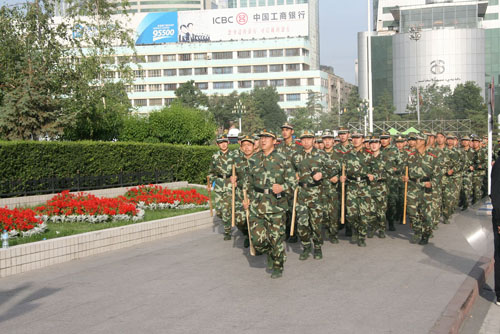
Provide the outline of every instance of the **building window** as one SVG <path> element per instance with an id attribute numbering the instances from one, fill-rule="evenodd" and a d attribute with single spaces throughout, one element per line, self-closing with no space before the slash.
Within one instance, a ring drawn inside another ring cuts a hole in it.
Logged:
<path id="1" fill-rule="evenodd" d="M 162 71 L 160 69 L 156 69 L 154 70 L 148 70 L 148 77 L 161 77 L 161 75 Z"/>
<path id="2" fill-rule="evenodd" d="M 146 85 L 134 85 L 134 92 L 146 92 Z"/>
<path id="3" fill-rule="evenodd" d="M 195 53 L 194 56 L 194 60 L 203 60 L 207 59 L 207 53 Z"/>
<path id="4" fill-rule="evenodd" d="M 133 56 L 132 58 L 132 62 L 137 63 L 145 63 L 146 61 L 146 57 L 143 55 L 139 55 L 137 56 Z"/>
<path id="5" fill-rule="evenodd" d="M 200 83 L 195 83 L 195 86 L 201 90 L 207 90 L 208 88 L 208 82 L 198 82 Z"/>
<path id="6" fill-rule="evenodd" d="M 175 69 L 164 69 L 164 76 L 176 76 L 177 74 L 177 70 Z"/>
<path id="7" fill-rule="evenodd" d="M 161 58 L 161 56 L 159 55 L 148 55 L 147 58 L 148 63 L 155 62 L 160 62 Z"/>
<path id="8" fill-rule="evenodd" d="M 164 84 L 164 91 L 175 91 L 177 88 L 177 84 L 175 83 L 171 83 L 169 84 Z"/>
<path id="9" fill-rule="evenodd" d="M 134 77 L 137 78 L 145 78 L 145 71 L 143 70 L 134 70 Z"/>
<path id="10" fill-rule="evenodd" d="M 286 79 L 286 85 L 287 87 L 294 86 L 300 86 L 300 79 L 298 78 L 294 78 L 296 79 Z"/>
<path id="11" fill-rule="evenodd" d="M 267 80 L 255 80 L 254 83 L 254 87 L 263 87 L 267 86 Z"/>
<path id="12" fill-rule="evenodd" d="M 164 105 L 167 106 L 171 105 L 173 103 L 174 99 L 175 98 L 165 98 L 164 101 Z"/>
<path id="13" fill-rule="evenodd" d="M 127 93 L 132 93 L 133 91 L 133 86 L 129 85 L 127 85 L 126 84 L 125 89 Z"/>
<path id="14" fill-rule="evenodd" d="M 488 20 L 498 20 L 499 16 L 499 14 L 497 13 L 487 13 L 489 14 L 485 14 L 485 18 L 483 19 Z"/>
<path id="15" fill-rule="evenodd" d="M 251 58 L 251 51 L 238 51 L 237 54 L 238 58 Z"/>
<path id="16" fill-rule="evenodd" d="M 135 99 L 134 102 L 134 106 L 138 107 L 147 106 L 147 99 Z"/>
<path id="17" fill-rule="evenodd" d="M 212 55 L 212 59 L 232 59 L 233 57 L 233 52 L 231 51 L 227 52 L 213 52 Z"/>
<path id="18" fill-rule="evenodd" d="M 149 99 L 149 106 L 162 106 L 162 103 L 163 99 L 161 98 L 155 98 L 153 99 Z"/>
<path id="19" fill-rule="evenodd" d="M 309 65 L 304 63 L 302 67 L 302 70 L 305 71 L 309 70 L 310 68 L 310 66 Z"/>
<path id="20" fill-rule="evenodd" d="M 108 57 L 103 57 L 102 62 L 104 64 L 109 64 L 107 65 L 115 64 L 115 58 L 112 56 Z"/>
<path id="21" fill-rule="evenodd" d="M 308 78 L 308 86 L 314 86 L 314 78 Z"/>
<path id="22" fill-rule="evenodd" d="M 284 102 L 284 94 L 279 94 L 279 102 Z"/>
<path id="23" fill-rule="evenodd" d="M 253 73 L 266 73 L 268 72 L 268 68 L 267 65 L 256 65 L 254 66 L 253 67 Z"/>
<path id="24" fill-rule="evenodd" d="M 192 74 L 192 68 L 181 68 L 183 69 L 179 69 L 179 76 L 193 75 Z"/>
<path id="25" fill-rule="evenodd" d="M 163 55 L 163 62 L 177 61 L 176 60 L 176 55 L 174 54 L 166 54 L 168 55 Z"/>
<path id="26" fill-rule="evenodd" d="M 251 81 L 239 81 L 238 84 L 238 88 L 251 88 L 252 86 L 252 85 Z"/>
<path id="27" fill-rule="evenodd" d="M 286 55 L 287 57 L 296 56 L 300 56 L 300 49 L 298 48 L 294 48 L 290 49 L 286 49 Z"/>
<path id="28" fill-rule="evenodd" d="M 284 80 L 282 79 L 279 79 L 275 80 L 270 80 L 270 86 L 275 87 L 280 87 L 284 86 Z"/>
<path id="29" fill-rule="evenodd" d="M 251 66 L 238 66 L 238 73 L 251 73 Z"/>
<path id="30" fill-rule="evenodd" d="M 282 57 L 283 55 L 283 49 L 274 49 L 270 50 L 270 57 Z"/>
<path id="31" fill-rule="evenodd" d="M 118 63 L 121 64 L 125 64 L 130 62 L 131 60 L 131 58 L 127 56 L 118 56 L 117 59 Z"/>
<path id="32" fill-rule="evenodd" d="M 267 57 L 267 50 L 256 50 L 254 51 L 253 52 L 253 57 L 256 58 L 262 58 Z"/>
<path id="33" fill-rule="evenodd" d="M 149 87 L 149 91 L 152 92 L 157 92 L 162 91 L 162 84 L 150 84 Z"/>
<path id="34" fill-rule="evenodd" d="M 286 69 L 287 73 L 289 71 L 300 71 L 300 64 L 288 64 L 286 65 Z"/>
<path id="35" fill-rule="evenodd" d="M 106 71 L 104 74 L 104 78 L 110 79 L 114 79 L 115 77 L 115 72 L 111 71 Z"/>
<path id="36" fill-rule="evenodd" d="M 213 67 L 212 72 L 214 74 L 232 74 L 233 72 L 233 67 Z"/>
<path id="37" fill-rule="evenodd" d="M 179 61 L 190 61 L 191 59 L 191 54 L 189 53 L 187 54 L 179 54 Z"/>
<path id="38" fill-rule="evenodd" d="M 283 72 L 283 65 L 281 64 L 274 64 L 269 66 L 271 67 L 269 68 L 270 72 Z"/>
<path id="39" fill-rule="evenodd" d="M 233 89 L 233 83 L 232 81 L 229 81 L 225 82 L 214 82 L 213 84 L 213 88 L 216 89 Z"/>
<path id="40" fill-rule="evenodd" d="M 195 68 L 195 75 L 207 75 L 208 73 L 208 68 L 206 67 L 202 67 L 204 68 Z"/>
<path id="41" fill-rule="evenodd" d="M 302 51 L 302 55 L 308 57 L 309 55 L 309 50 L 303 48 Z"/>
<path id="42" fill-rule="evenodd" d="M 286 100 L 289 101 L 300 101 L 300 94 L 286 94 Z"/>

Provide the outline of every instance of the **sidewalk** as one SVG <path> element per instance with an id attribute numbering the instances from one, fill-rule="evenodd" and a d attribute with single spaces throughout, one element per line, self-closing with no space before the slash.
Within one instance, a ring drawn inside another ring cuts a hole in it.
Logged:
<path id="1" fill-rule="evenodd" d="M 337 246 L 326 242 L 323 248 L 324 260 L 299 261 L 300 245 L 288 245 L 284 277 L 273 281 L 266 269 L 266 256 L 252 257 L 242 247 L 243 239 L 238 232 L 231 242 L 223 242 L 220 226 L 200 230 L 125 249 L 0 279 L 0 333 L 305 333 L 428 333 L 440 320 L 450 302 L 488 248 L 491 241 L 490 217 L 477 216 L 470 210 L 455 216 L 451 225 L 442 225 L 426 247 L 409 244 L 409 226 L 397 225 L 397 232 L 389 232 L 386 239 L 368 239 L 366 249 L 350 244 L 344 237 Z"/>

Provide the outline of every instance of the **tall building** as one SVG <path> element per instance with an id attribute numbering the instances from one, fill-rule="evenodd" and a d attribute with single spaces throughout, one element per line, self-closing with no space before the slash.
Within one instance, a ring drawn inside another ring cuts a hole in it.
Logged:
<path id="1" fill-rule="evenodd" d="M 482 1 L 468 0 L 374 0 L 373 32 L 371 32 L 372 50 L 372 79 L 373 101 L 376 106 L 381 95 L 387 92 L 393 96 L 393 101 L 397 113 L 405 113 L 407 104 L 417 99 L 411 93 L 411 88 L 418 85 L 422 87 L 434 82 L 443 85 L 448 85 L 453 89 L 457 84 L 472 80 L 481 88 L 485 97 L 486 90 L 493 75 L 497 84 L 500 80 L 500 25 L 498 0 Z M 368 33 L 363 32 L 358 34 L 358 79 L 360 95 L 363 99 L 368 97 L 367 47 Z M 410 38 L 410 29 L 416 29 L 419 33 L 417 40 Z M 495 100 L 500 103 L 499 94 Z"/>

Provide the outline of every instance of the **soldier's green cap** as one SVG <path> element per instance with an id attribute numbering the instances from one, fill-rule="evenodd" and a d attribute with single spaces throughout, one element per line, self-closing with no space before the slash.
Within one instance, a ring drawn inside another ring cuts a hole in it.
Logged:
<path id="1" fill-rule="evenodd" d="M 417 139 L 416 134 L 415 132 L 410 132 L 407 137 L 408 142 L 409 141 L 411 140 L 415 140 Z"/>
<path id="2" fill-rule="evenodd" d="M 340 138 L 339 137 L 335 137 L 335 139 L 333 139 L 337 142 L 340 142 Z M 500 137 L 499 140 L 500 142 Z"/>
<path id="3" fill-rule="evenodd" d="M 311 131 L 305 130 L 301 133 L 300 138 L 300 139 L 307 138 L 315 138 L 314 132 L 313 134 Z"/>
<path id="4" fill-rule="evenodd" d="M 380 142 L 380 139 L 382 139 L 382 136 L 379 137 L 374 135 L 375 136 L 372 136 L 369 140 L 370 143 Z"/>
<path id="5" fill-rule="evenodd" d="M 229 140 L 227 134 L 221 134 L 217 139 L 217 143 L 228 142 L 229 142 Z"/>
<path id="6" fill-rule="evenodd" d="M 481 139 L 476 135 L 472 135 L 471 138 L 472 141 L 481 141 Z"/>
<path id="7" fill-rule="evenodd" d="M 335 138 L 334 134 L 329 130 L 328 129 L 324 131 L 322 135 L 322 138 Z"/>
<path id="8" fill-rule="evenodd" d="M 395 140 L 397 142 L 405 142 L 406 140 L 406 138 L 400 135 L 398 135 Z"/>
<path id="9" fill-rule="evenodd" d="M 246 141 L 251 143 L 254 144 L 255 142 L 254 138 L 252 136 L 244 135 L 246 136 L 242 136 L 240 140 L 241 144 Z"/>
<path id="10" fill-rule="evenodd" d="M 446 135 L 446 139 L 455 139 L 457 138 L 455 134 L 451 133 L 449 133 Z"/>
<path id="11" fill-rule="evenodd" d="M 420 140 L 426 140 L 426 135 L 425 135 L 421 133 L 416 133 L 415 135 L 415 139 Z"/>
<path id="12" fill-rule="evenodd" d="M 317 137 L 319 138 L 316 138 L 316 142 L 319 143 L 323 143 L 323 139 L 321 137 Z"/>
<path id="13" fill-rule="evenodd" d="M 276 135 L 270 131 L 268 131 L 265 129 L 260 132 L 259 137 L 270 137 L 276 139 Z"/>
<path id="14" fill-rule="evenodd" d="M 424 134 L 427 136 L 431 136 L 435 137 L 436 135 L 434 132 L 430 131 L 424 131 Z"/>
<path id="15" fill-rule="evenodd" d="M 254 133 L 252 136 L 254 140 L 259 140 L 260 139 L 259 135 Z"/>
<path id="16" fill-rule="evenodd" d="M 465 136 L 461 137 L 461 141 L 469 141 L 472 139 L 467 135 L 463 135 Z"/>
<path id="17" fill-rule="evenodd" d="M 364 137 L 364 134 L 359 131 L 355 130 L 351 135 L 352 138 L 359 138 Z"/>
<path id="18" fill-rule="evenodd" d="M 338 134 L 348 134 L 349 132 L 349 131 L 347 128 L 343 127 L 342 127 L 338 130 Z"/>
<path id="19" fill-rule="evenodd" d="M 293 130 L 294 128 L 292 127 L 294 126 L 287 122 L 285 123 L 281 126 L 281 129 L 286 128 Z"/>
<path id="20" fill-rule="evenodd" d="M 385 131 L 380 134 L 380 139 L 390 139 L 391 137 L 390 133 L 389 133 Z"/>

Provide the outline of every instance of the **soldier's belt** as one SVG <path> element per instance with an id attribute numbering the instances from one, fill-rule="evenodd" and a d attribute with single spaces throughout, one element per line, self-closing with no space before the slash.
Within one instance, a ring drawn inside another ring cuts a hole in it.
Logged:
<path id="1" fill-rule="evenodd" d="M 298 185 L 304 188 L 311 188 L 316 187 L 322 184 L 320 182 L 316 183 L 311 183 L 299 182 Z"/>
<path id="2" fill-rule="evenodd" d="M 255 187 L 254 188 L 254 189 L 256 192 L 268 195 L 269 194 L 273 194 L 272 189 L 266 189 Z"/>
<path id="3" fill-rule="evenodd" d="M 231 177 L 233 175 L 229 174 L 219 174 L 215 176 L 219 177 L 217 178 L 227 179 Z"/>
<path id="4" fill-rule="evenodd" d="M 422 178 L 410 178 L 410 181 L 417 182 L 415 183 L 425 182 L 429 182 L 431 181 L 429 177 L 424 177 Z"/>
<path id="5" fill-rule="evenodd" d="M 367 182 L 369 180 L 367 176 L 359 176 L 357 177 L 347 176 L 347 178 L 349 181 L 362 182 Z"/>

